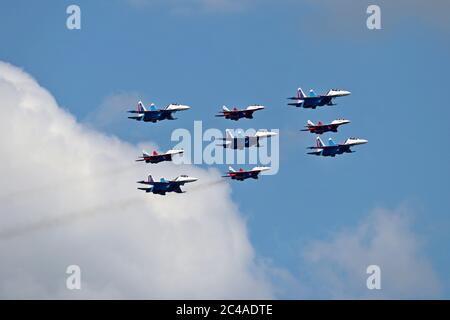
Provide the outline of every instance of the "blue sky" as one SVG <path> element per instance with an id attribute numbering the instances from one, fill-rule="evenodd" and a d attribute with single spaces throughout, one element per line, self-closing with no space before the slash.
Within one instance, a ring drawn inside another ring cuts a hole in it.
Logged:
<path id="1" fill-rule="evenodd" d="M 0 11 L 0 60 L 19 66 L 32 75 L 55 96 L 59 104 L 76 116 L 79 121 L 86 121 L 108 97 L 119 94 L 136 95 L 160 105 L 175 101 L 192 105 L 192 110 L 182 113 L 177 121 L 145 126 L 126 120 L 120 110 L 113 111 L 111 124 L 100 129 L 134 143 L 144 140 L 156 141 L 163 149 L 170 148 L 170 133 L 177 127 L 192 129 L 194 120 L 203 120 L 203 127 L 224 129 L 231 124 L 213 116 L 223 104 L 243 106 L 254 103 L 264 104 L 268 108 L 258 113 L 253 121 L 241 122 L 240 126 L 280 129 L 280 169 L 277 175 L 264 177 L 259 181 L 232 184 L 233 198 L 247 221 L 252 243 L 258 254 L 297 277 L 302 272 L 302 249 L 312 240 L 326 239 L 339 230 L 354 227 L 376 208 L 392 210 L 405 205 L 413 221 L 412 227 L 423 243 L 425 255 L 431 261 L 442 285 L 439 297 L 450 298 L 449 257 L 449 149 L 444 146 L 449 134 L 447 100 L 450 44 L 448 40 L 450 26 L 432 22 L 433 11 L 422 13 L 414 9 L 402 10 L 401 6 L 382 6 L 382 30 L 371 31 L 366 28 L 365 4 L 349 6 L 344 13 L 325 1 L 315 4 L 311 1 L 249 1 L 238 7 L 219 8 L 187 3 L 188 11 L 179 12 L 176 1 L 141 4 L 118 0 L 114 1 L 75 1 L 82 9 L 82 30 L 67 31 L 65 9 L 73 1 L 6 1 Z M 332 137 L 339 142 L 352 135 L 368 139 L 370 144 L 356 148 L 356 153 L 331 159 L 307 156 L 305 148 L 313 143 L 315 137 L 300 131 L 307 119 L 329 121 L 338 117 L 349 118 L 352 122 Z M 322 92 L 335 87 L 350 90 L 353 95 L 338 100 L 338 106 L 316 110 L 301 110 L 286 106 L 286 97 L 294 95 L 297 86 Z M 296 298 L 297 292 L 284 290 L 280 297 Z M 423 13 L 432 18 L 418 18 Z"/>

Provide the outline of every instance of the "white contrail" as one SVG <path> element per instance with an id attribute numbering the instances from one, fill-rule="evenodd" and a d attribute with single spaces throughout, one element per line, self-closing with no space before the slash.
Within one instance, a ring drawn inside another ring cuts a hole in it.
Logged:
<path id="1" fill-rule="evenodd" d="M 135 197 L 115 203 L 111 203 L 107 205 L 94 207 L 89 209 L 84 210 L 60 215 L 52 217 L 44 218 L 33 223 L 16 226 L 9 229 L 0 230 L 0 240 L 7 240 L 12 238 L 29 234 L 41 230 L 66 224 L 78 221 L 79 220 L 93 217 L 102 214 L 109 213 L 111 208 L 118 209 L 126 209 L 129 207 L 137 204 L 145 199 L 141 197 Z"/>
<path id="2" fill-rule="evenodd" d="M 97 172 L 93 174 L 86 175 L 82 175 L 72 178 L 68 178 L 60 180 L 55 182 L 33 187 L 20 190 L 13 191 L 6 194 L 0 195 L 0 203 L 6 203 L 15 201 L 17 199 L 23 200 L 24 195 L 30 196 L 36 194 L 42 194 L 40 193 L 56 190 L 62 187 L 66 188 L 88 181 L 97 180 L 109 177 L 118 175 L 136 169 L 135 165 L 130 164 L 130 165 L 118 167 L 111 170 L 101 172 Z"/>
<path id="3" fill-rule="evenodd" d="M 223 184 L 228 182 L 224 179 L 218 179 L 207 183 L 203 183 L 195 184 L 190 188 L 186 190 L 189 190 L 186 192 L 191 192 L 198 191 L 211 187 Z"/>

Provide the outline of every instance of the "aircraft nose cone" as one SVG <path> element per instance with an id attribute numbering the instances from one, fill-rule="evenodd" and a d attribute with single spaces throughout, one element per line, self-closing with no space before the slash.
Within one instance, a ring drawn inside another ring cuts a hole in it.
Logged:
<path id="1" fill-rule="evenodd" d="M 278 133 L 270 131 L 259 131 L 254 135 L 257 137 L 265 137 L 274 136 L 278 134 Z"/>
<path id="2" fill-rule="evenodd" d="M 361 139 L 360 142 L 361 144 L 365 144 L 368 143 L 368 140 L 364 139 Z"/>

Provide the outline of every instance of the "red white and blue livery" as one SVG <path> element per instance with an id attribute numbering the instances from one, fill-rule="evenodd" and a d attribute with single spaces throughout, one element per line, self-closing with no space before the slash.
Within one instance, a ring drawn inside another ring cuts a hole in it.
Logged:
<path id="1" fill-rule="evenodd" d="M 223 142 L 217 145 L 226 148 L 237 149 L 241 150 L 245 148 L 249 148 L 254 146 L 259 147 L 261 146 L 260 141 L 262 139 L 267 139 L 277 135 L 277 133 L 269 131 L 262 130 L 258 130 L 255 134 L 256 135 L 240 137 L 235 137 L 231 131 L 227 129 L 225 138 L 217 138 L 217 140 L 222 140 Z"/>
<path id="2" fill-rule="evenodd" d="M 264 106 L 260 105 L 251 105 L 244 109 L 239 109 L 235 107 L 231 110 L 225 106 L 222 107 L 222 111 L 218 114 L 217 113 L 216 117 L 223 117 L 226 119 L 237 121 L 242 118 L 253 119 L 253 113 L 259 110 L 261 110 L 265 108 Z"/>
<path id="3" fill-rule="evenodd" d="M 342 125 L 349 124 L 350 122 L 349 120 L 343 119 L 337 119 L 330 122 L 332 123 L 325 124 L 320 121 L 316 124 L 315 124 L 310 120 L 307 121 L 307 125 L 304 127 L 307 129 L 303 129 L 300 131 L 309 131 L 310 133 L 319 134 L 319 135 L 328 132 L 337 132 L 338 127 Z"/>
<path id="4" fill-rule="evenodd" d="M 139 162 L 143 161 L 143 162 L 155 164 L 160 162 L 167 161 L 172 161 L 174 155 L 182 154 L 184 152 L 183 150 L 179 150 L 171 149 L 164 153 L 158 153 L 155 149 L 152 154 L 150 154 L 144 150 L 142 156 L 135 161 Z"/>
<path id="5" fill-rule="evenodd" d="M 368 140 L 356 138 L 349 138 L 343 143 L 337 144 L 330 138 L 328 141 L 328 145 L 324 144 L 320 137 L 316 137 L 316 145 L 308 148 L 315 150 L 307 153 L 311 155 L 330 157 L 334 157 L 341 154 L 346 153 L 351 153 L 356 152 L 351 150 L 351 147 L 358 145 L 364 144 L 368 143 Z"/>
<path id="6" fill-rule="evenodd" d="M 181 175 L 176 178 L 172 180 L 167 180 L 161 177 L 160 181 L 154 181 L 150 174 L 146 180 L 138 181 L 137 183 L 146 185 L 149 187 L 138 187 L 139 190 L 143 190 L 147 193 L 151 193 L 155 194 L 164 195 L 169 192 L 182 193 L 186 192 L 180 189 L 184 184 L 194 182 L 198 180 L 197 178 L 186 176 L 188 175 Z"/>
<path id="7" fill-rule="evenodd" d="M 330 89 L 327 93 L 322 95 L 318 95 L 311 89 L 308 95 L 305 94 L 301 88 L 297 88 L 297 96 L 286 98 L 290 100 L 294 100 L 295 101 L 287 104 L 289 105 L 297 107 L 316 109 L 314 108 L 324 106 L 331 106 L 336 104 L 332 101 L 336 98 L 339 97 L 347 96 L 351 94 L 351 92 L 345 90 L 335 89 Z"/>
<path id="8" fill-rule="evenodd" d="M 234 170 L 230 165 L 228 173 L 225 175 L 221 177 L 228 177 L 234 180 L 243 181 L 246 179 L 252 178 L 254 179 L 258 179 L 258 176 L 261 172 L 266 171 L 272 169 L 269 167 L 254 167 L 253 169 L 246 171 L 241 168 L 238 171 Z"/>
<path id="9" fill-rule="evenodd" d="M 164 109 L 159 109 L 152 103 L 149 108 L 149 110 L 146 109 L 142 101 L 138 101 L 137 110 L 130 110 L 126 112 L 136 114 L 127 118 L 132 119 L 139 121 L 149 122 L 156 123 L 157 121 L 168 120 L 175 120 L 173 114 L 176 112 L 182 111 L 190 109 L 190 107 L 186 105 L 176 104 L 171 104 L 167 105 Z"/>

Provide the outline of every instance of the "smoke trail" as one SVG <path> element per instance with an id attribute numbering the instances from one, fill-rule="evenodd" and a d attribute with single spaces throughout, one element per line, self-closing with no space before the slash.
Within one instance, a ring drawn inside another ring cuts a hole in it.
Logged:
<path id="1" fill-rule="evenodd" d="M 63 179 L 59 181 L 30 188 L 21 190 L 17 190 L 4 195 L 0 195 L 0 202 L 12 202 L 17 199 L 23 199 L 24 193 L 28 196 L 45 192 L 56 190 L 62 187 L 66 188 L 72 186 L 72 187 L 83 182 L 90 180 L 96 180 L 119 175 L 135 169 L 137 167 L 133 164 L 130 165 L 118 167 L 110 170 L 101 172 L 97 172 L 92 174 L 83 175 L 72 178 Z"/>
<path id="2" fill-rule="evenodd" d="M 23 225 L 0 231 L 0 240 L 7 240 L 15 237 L 22 236 L 41 230 L 66 224 L 75 222 L 84 219 L 93 217 L 102 214 L 108 213 L 110 208 L 119 209 L 126 209 L 145 200 L 141 197 L 135 197 L 115 203 L 111 203 L 107 205 L 92 208 L 84 210 L 61 215 L 53 217 L 44 218 L 33 223 Z"/>
<path id="3" fill-rule="evenodd" d="M 216 186 L 217 185 L 221 185 L 227 183 L 227 181 L 226 180 L 222 178 L 222 179 L 213 180 L 213 181 L 206 183 L 202 183 L 195 185 L 190 188 L 189 187 L 189 192 L 193 192 L 203 190 L 207 188 Z"/>

